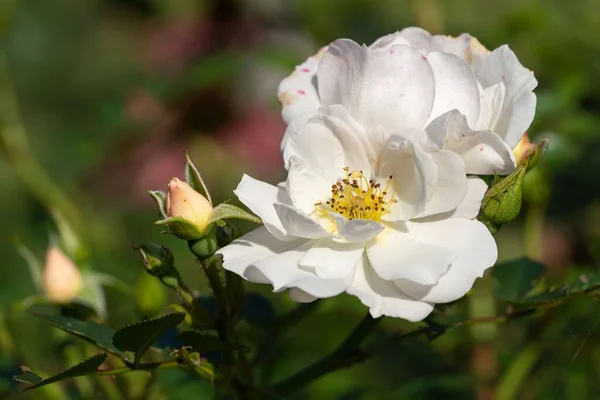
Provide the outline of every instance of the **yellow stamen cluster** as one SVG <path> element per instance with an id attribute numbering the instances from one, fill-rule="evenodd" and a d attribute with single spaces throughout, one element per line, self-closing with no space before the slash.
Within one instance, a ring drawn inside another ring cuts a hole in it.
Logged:
<path id="1" fill-rule="evenodd" d="M 390 176 L 384 188 L 373 180 L 367 180 L 362 171 L 355 171 L 349 172 L 349 168 L 345 167 L 346 177 L 332 185 L 331 196 L 325 203 L 319 202 L 315 204 L 317 211 L 327 216 L 332 212 L 338 213 L 350 220 L 358 219 L 369 220 L 379 220 L 384 213 L 397 201 L 394 197 L 393 190 L 390 190 L 392 183 L 392 176 Z"/>

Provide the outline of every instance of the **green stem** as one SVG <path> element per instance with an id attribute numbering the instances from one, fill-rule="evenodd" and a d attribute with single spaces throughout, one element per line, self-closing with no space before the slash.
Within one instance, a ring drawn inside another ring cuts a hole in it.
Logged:
<path id="1" fill-rule="evenodd" d="M 219 312 L 216 323 L 217 332 L 220 338 L 227 343 L 235 344 L 239 344 L 239 339 L 235 331 L 232 312 L 232 306 L 230 303 L 230 299 L 221 279 L 219 272 L 220 263 L 218 258 L 213 256 L 205 260 L 199 260 L 205 272 L 218 304 Z M 230 349 L 225 351 L 226 362 L 233 372 L 229 377 L 234 380 L 234 386 L 239 391 L 246 391 L 248 387 L 253 387 L 253 372 L 245 352 L 241 346 L 235 346 L 235 349 Z M 240 366 L 240 374 L 236 374 L 235 367 Z"/>
<path id="2" fill-rule="evenodd" d="M 134 368 L 128 366 L 110 369 L 100 370 L 99 369 L 96 373 L 97 376 L 108 375 L 112 376 L 126 373 L 134 371 L 149 371 L 158 369 L 178 367 L 181 364 L 177 361 L 164 361 L 166 362 L 156 363 L 141 364 Z"/>
<path id="3" fill-rule="evenodd" d="M 273 386 L 272 390 L 280 396 L 284 396 L 295 392 L 304 387 L 314 380 L 319 378 L 333 371 L 350 366 L 365 359 L 365 355 L 359 351 L 359 346 L 363 341 L 375 328 L 382 318 L 374 319 L 368 313 L 350 334 L 338 347 L 334 352 L 287 379 Z"/>

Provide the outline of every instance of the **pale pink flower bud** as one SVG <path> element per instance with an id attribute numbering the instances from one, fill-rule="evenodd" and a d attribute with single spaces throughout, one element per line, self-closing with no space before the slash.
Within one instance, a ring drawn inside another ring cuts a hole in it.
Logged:
<path id="1" fill-rule="evenodd" d="M 181 217 L 193 223 L 202 231 L 208 224 L 209 218 L 212 211 L 212 207 L 208 200 L 202 195 L 193 189 L 188 183 L 181 181 L 177 178 L 173 178 L 168 185 L 167 208 L 167 217 Z"/>
<path id="2" fill-rule="evenodd" d="M 58 303 L 67 303 L 80 292 L 82 285 L 82 280 L 80 272 L 73 262 L 57 248 L 53 247 L 47 252 L 45 264 L 44 268 L 43 285 L 44 294 L 50 301 Z"/>
<path id="3" fill-rule="evenodd" d="M 527 132 L 521 138 L 517 145 L 513 150 L 514 155 L 518 165 L 520 165 L 530 153 L 530 151 L 536 146 L 530 142 Z"/>

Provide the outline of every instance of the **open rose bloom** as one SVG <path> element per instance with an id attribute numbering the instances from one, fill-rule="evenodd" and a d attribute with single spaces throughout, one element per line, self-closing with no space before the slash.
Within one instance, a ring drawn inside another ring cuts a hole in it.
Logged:
<path id="1" fill-rule="evenodd" d="M 367 48 L 347 39 L 339 39 L 300 66 L 281 83 L 279 97 L 287 127 L 282 147 L 288 178 L 277 187 L 244 176 L 235 193 L 244 204 L 263 219 L 264 225 L 219 251 L 224 256 L 224 267 L 252 282 L 271 284 L 277 292 L 287 289 L 294 300 L 305 302 L 346 292 L 359 298 L 375 317 L 386 315 L 417 321 L 426 317 L 437 303 L 456 301 L 470 290 L 476 278 L 495 263 L 498 254 L 495 241 L 484 225 L 476 220 L 487 185 L 476 174 L 508 174 L 516 167 L 512 150 L 533 119 L 536 99 L 532 91 L 536 84 L 533 74 L 522 66 L 506 45 L 490 53 L 468 34 L 453 38 L 430 35 L 419 28 L 412 28 L 383 37 Z"/>

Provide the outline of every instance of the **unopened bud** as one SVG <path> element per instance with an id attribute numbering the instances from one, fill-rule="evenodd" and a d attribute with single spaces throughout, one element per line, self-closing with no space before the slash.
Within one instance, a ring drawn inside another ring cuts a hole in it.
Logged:
<path id="1" fill-rule="evenodd" d="M 209 234 L 199 239 L 193 240 L 188 241 L 188 246 L 191 252 L 195 255 L 202 260 L 207 258 L 213 256 L 218 249 L 218 245 L 216 236 L 213 231 Z"/>
<path id="2" fill-rule="evenodd" d="M 526 165 L 520 165 L 515 171 L 492 186 L 486 193 L 483 199 L 480 220 L 490 227 L 496 227 L 498 230 L 500 225 L 513 221 L 520 213 L 522 202 L 522 189 L 523 183 L 527 170 Z"/>
<path id="3" fill-rule="evenodd" d="M 163 246 L 151 243 L 149 244 L 142 244 L 137 248 L 140 252 L 142 256 L 145 270 L 150 274 L 154 276 L 161 277 L 169 273 L 174 267 L 174 258 L 172 252 L 167 248 Z"/>
<path id="4" fill-rule="evenodd" d="M 168 185 L 167 210 L 167 217 L 180 217 L 194 224 L 202 231 L 206 228 L 213 208 L 208 200 L 202 195 L 193 189 L 188 183 L 181 181 L 177 178 L 173 178 Z"/>
<path id="5" fill-rule="evenodd" d="M 47 251 L 44 269 L 43 284 L 43 290 L 45 295 L 50 301 L 58 303 L 67 303 L 80 293 L 82 286 L 82 282 L 81 273 L 75 265 L 60 249 L 54 247 Z"/>
<path id="6" fill-rule="evenodd" d="M 517 162 L 517 167 L 527 162 L 527 168 L 529 169 L 533 168 L 538 161 L 542 152 L 550 140 L 544 139 L 536 143 L 530 142 L 529 138 L 527 133 L 525 133 L 517 145 L 513 150 L 514 155 Z"/>
<path id="7" fill-rule="evenodd" d="M 513 150 L 514 155 L 518 165 L 522 164 L 525 158 L 525 156 L 528 151 L 533 145 L 530 141 L 527 132 L 521 138 L 517 145 Z"/>

